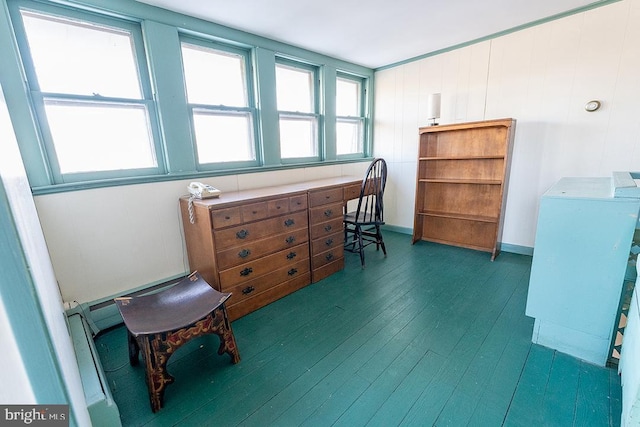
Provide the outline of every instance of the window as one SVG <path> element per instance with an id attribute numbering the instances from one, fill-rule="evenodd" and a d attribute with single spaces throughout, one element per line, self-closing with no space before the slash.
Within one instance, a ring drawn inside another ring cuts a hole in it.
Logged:
<path id="1" fill-rule="evenodd" d="M 287 61 L 281 60 L 276 64 L 277 109 L 279 114 L 280 154 L 282 159 L 319 158 L 319 119 L 317 97 L 317 68 Z"/>
<path id="2" fill-rule="evenodd" d="M 372 101 L 368 85 L 374 70 L 282 44 L 275 53 L 272 42 L 256 36 L 216 26 L 170 12 L 159 23 L 157 11 L 149 6 L 122 2 L 47 0 L 4 0 L 15 39 L 0 41 L 7 52 L 1 66 L 11 84 L 4 88 L 13 117 L 18 118 L 18 142 L 34 195 L 137 183 L 193 178 L 276 169 L 283 167 L 363 160 L 370 152 L 371 123 L 368 116 Z M 19 52 L 10 49 L 16 41 Z"/>
<path id="3" fill-rule="evenodd" d="M 54 14 L 20 9 L 20 15 L 26 37 L 26 48 L 22 51 L 33 67 L 28 67 L 28 78 L 52 172 L 59 182 L 87 180 L 87 172 L 102 178 L 118 176 L 125 170 L 127 175 L 158 173 L 159 169 L 154 141 L 155 113 L 148 84 L 144 84 L 139 71 L 144 67 L 144 57 L 135 46 L 142 46 L 140 28 L 127 22 L 96 19 L 61 17 Z"/>
<path id="4" fill-rule="evenodd" d="M 255 109 L 251 105 L 252 101 L 247 70 L 248 53 L 242 50 L 219 46 L 213 47 L 211 43 L 195 40 L 181 42 L 184 76 L 197 154 L 198 164 L 237 162 L 256 162 L 256 150 L 254 124 Z"/>
<path id="5" fill-rule="evenodd" d="M 363 102 L 364 96 L 363 92 L 364 80 L 360 78 L 338 74 L 336 85 L 336 152 L 338 156 L 364 153 L 364 144 L 365 122 Z"/>

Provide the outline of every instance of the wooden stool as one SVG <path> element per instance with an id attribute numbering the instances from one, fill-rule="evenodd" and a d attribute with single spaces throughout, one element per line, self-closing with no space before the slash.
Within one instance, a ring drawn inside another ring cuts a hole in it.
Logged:
<path id="1" fill-rule="evenodd" d="M 209 334 L 216 334 L 220 337 L 219 355 L 226 353 L 230 355 L 233 364 L 239 363 L 240 359 L 232 329 L 223 303 L 232 295 L 228 293 L 220 293 L 214 289 L 196 272 L 187 277 L 171 288 L 155 294 L 136 297 L 116 298 L 115 302 L 121 314 L 128 331 L 129 360 L 131 365 L 138 365 L 138 353 L 141 351 L 145 365 L 147 383 L 152 411 L 156 412 L 162 408 L 165 387 L 173 382 L 174 378 L 166 372 L 167 361 L 176 350 L 194 338 Z"/>

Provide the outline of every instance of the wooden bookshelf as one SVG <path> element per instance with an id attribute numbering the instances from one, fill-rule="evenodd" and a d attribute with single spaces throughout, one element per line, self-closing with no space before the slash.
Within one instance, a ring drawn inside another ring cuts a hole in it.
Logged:
<path id="1" fill-rule="evenodd" d="M 467 123 L 424 127 L 419 129 L 419 144 L 413 241 L 424 240 L 490 252 L 492 261 L 499 252 L 507 185 L 515 126 L 514 118 Z"/>

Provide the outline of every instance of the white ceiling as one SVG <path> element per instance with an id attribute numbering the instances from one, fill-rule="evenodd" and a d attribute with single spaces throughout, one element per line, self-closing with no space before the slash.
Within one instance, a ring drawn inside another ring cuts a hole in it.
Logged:
<path id="1" fill-rule="evenodd" d="M 444 49 L 590 5 L 608 1 L 606 0 L 440 0 L 326 0 L 322 1 L 280 0 L 137 0 L 139 1 L 213 22 L 372 68 L 376 68 Z"/>

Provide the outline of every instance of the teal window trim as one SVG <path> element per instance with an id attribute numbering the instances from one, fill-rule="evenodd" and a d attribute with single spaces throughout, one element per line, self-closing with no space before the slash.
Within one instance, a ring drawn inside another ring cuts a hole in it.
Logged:
<path id="1" fill-rule="evenodd" d="M 362 133 L 363 143 L 362 152 L 337 155 L 337 159 L 356 159 L 366 157 L 372 155 L 371 135 L 370 122 L 371 124 L 370 113 L 369 84 L 369 78 L 340 70 L 336 72 L 336 79 L 350 80 L 359 84 L 360 90 L 358 116 L 335 116 L 336 121 L 340 119 L 347 121 L 359 121 L 362 125 Z"/>
<path id="2" fill-rule="evenodd" d="M 191 133 L 189 114 L 183 80 L 183 72 L 180 57 L 180 45 L 178 29 L 172 26 L 145 19 L 142 23 L 143 33 L 149 66 L 149 71 L 155 94 L 155 100 L 160 126 L 161 141 L 163 145 L 167 174 L 170 176 L 187 172 L 196 171 L 195 146 Z M 153 182 L 153 177 L 148 180 Z"/>
<path id="3" fill-rule="evenodd" d="M 262 152 L 260 148 L 261 142 L 257 125 L 260 121 L 258 110 L 256 106 L 256 94 L 254 82 L 254 62 L 251 49 L 243 45 L 236 43 L 228 44 L 216 39 L 199 37 L 195 36 L 191 33 L 186 32 L 179 35 L 180 43 L 195 45 L 218 51 L 231 53 L 243 57 L 245 85 L 248 105 L 245 107 L 188 103 L 191 137 L 195 142 L 195 130 L 193 120 L 193 111 L 198 110 L 214 113 L 246 113 L 250 116 L 253 147 L 256 159 L 248 161 L 220 162 L 212 163 L 200 163 L 197 159 L 197 152 L 193 153 L 196 158 L 195 170 L 200 171 L 231 170 L 258 166 L 262 164 Z"/>
<path id="4" fill-rule="evenodd" d="M 335 157 L 335 107 L 332 112 L 336 71 L 365 77 L 367 82 L 367 111 L 372 112 L 372 86 L 374 70 L 314 52 L 209 22 L 128 0 L 4 0 L 9 14 L 0 24 L 10 37 L 0 40 L 0 52 L 11 53 L 0 76 L 7 85 L 7 101 L 25 165 L 34 194 L 47 194 L 85 189 L 184 179 L 201 179 L 205 177 L 249 173 L 365 161 L 370 158 L 372 139 L 370 121 L 373 116 L 368 113 L 365 157 Z M 15 19 L 15 10 L 21 5 L 27 5 L 37 11 L 53 10 L 65 17 L 89 16 L 91 21 L 102 20 L 108 25 L 115 21 L 141 27 L 142 43 L 136 43 L 136 49 L 141 52 L 147 64 L 138 71 L 147 75 L 155 111 L 149 113 L 157 124 L 154 139 L 158 164 L 164 167 L 159 171 L 139 170 L 113 175 L 83 173 L 63 182 L 54 177 L 41 126 L 37 120 L 37 110 L 25 77 L 32 67 L 26 58 L 17 54 L 17 46 L 26 39 L 19 19 Z M 228 164 L 223 168 L 201 169 L 197 165 L 180 58 L 180 40 L 182 36 L 202 39 L 249 51 L 255 107 L 256 154 L 262 161 L 257 165 Z M 319 157 L 281 160 L 279 148 L 278 113 L 276 104 L 275 69 L 276 58 L 318 67 L 317 102 L 320 110 L 319 131 Z"/>
<path id="5" fill-rule="evenodd" d="M 105 17 L 92 13 L 49 4 L 21 0 L 9 3 L 10 12 L 23 62 L 31 97 L 31 101 L 39 126 L 40 148 L 45 154 L 53 185 L 58 184 L 145 175 L 160 175 L 166 173 L 164 161 L 163 146 L 159 133 L 159 124 L 147 65 L 141 26 L 137 22 L 111 17 Z M 69 20 L 94 24 L 105 27 L 123 30 L 131 35 L 134 55 L 142 99 L 117 98 L 100 96 L 92 97 L 88 96 L 45 92 L 40 89 L 35 68 L 28 44 L 26 32 L 22 20 L 21 11 L 58 17 Z M 150 136 L 152 141 L 156 167 L 73 173 L 62 173 L 56 156 L 54 143 L 44 109 L 45 101 L 60 100 L 69 104 L 75 103 L 79 105 L 85 103 L 95 105 L 132 105 L 143 106 L 148 120 Z"/>
<path id="6" fill-rule="evenodd" d="M 316 156 L 312 156 L 284 158 L 280 158 L 281 164 L 294 164 L 320 162 L 325 158 L 325 146 L 324 117 L 321 100 L 325 97 L 321 95 L 321 66 L 295 58 L 282 56 L 277 55 L 275 60 L 275 64 L 296 69 L 304 70 L 310 72 L 313 78 L 312 93 L 312 112 L 306 112 L 278 110 L 278 121 L 283 117 L 290 119 L 308 120 L 311 119 L 315 120 L 315 134 Z M 280 138 L 277 139 L 279 144 Z"/>

